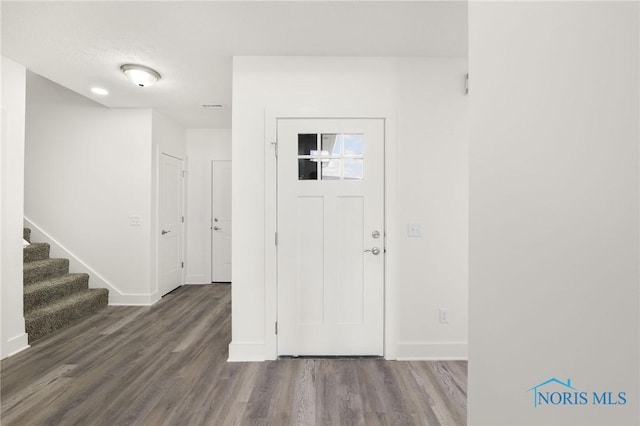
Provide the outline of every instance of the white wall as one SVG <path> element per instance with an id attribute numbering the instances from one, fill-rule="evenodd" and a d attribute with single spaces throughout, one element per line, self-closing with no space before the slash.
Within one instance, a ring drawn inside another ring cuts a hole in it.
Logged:
<path id="1" fill-rule="evenodd" d="M 22 227 L 23 215 L 25 125 L 25 68 L 1 56 L 1 90 L 0 94 L 1 108 L 0 183 L 0 313 L 1 322 L 0 358 L 4 358 L 29 346 L 28 345 L 24 322 L 23 311 Z"/>
<path id="2" fill-rule="evenodd" d="M 387 170 L 388 194 L 388 214 L 396 219 L 387 226 L 388 241 L 395 241 L 387 259 L 395 259 L 397 264 L 388 266 L 387 285 L 387 303 L 393 304 L 389 312 L 398 312 L 387 320 L 387 337 L 395 339 L 391 347 L 387 346 L 387 356 L 409 359 L 444 358 L 464 358 L 466 354 L 467 328 L 467 98 L 464 94 L 464 76 L 467 72 L 466 59 L 322 58 L 282 58 L 236 57 L 234 61 L 232 154 L 236 165 L 233 169 L 232 197 L 233 233 L 232 341 L 230 348 L 230 360 L 262 359 L 274 356 L 273 327 L 265 322 L 275 307 L 266 280 L 273 270 L 273 258 L 265 259 L 265 219 L 269 217 L 264 204 L 272 204 L 265 196 L 265 164 L 271 135 L 265 130 L 274 124 L 265 122 L 265 114 L 282 112 L 314 115 L 345 114 L 365 116 L 382 112 L 392 130 L 387 135 L 391 169 Z M 408 221 L 423 224 L 424 238 L 407 238 L 406 229 Z M 438 307 L 448 307 L 451 312 L 451 323 L 443 326 L 438 321 Z"/>
<path id="3" fill-rule="evenodd" d="M 186 284 L 208 284 L 212 281 L 211 277 L 212 265 L 210 219 L 211 221 L 211 160 L 231 160 L 231 129 L 187 129 L 186 136 L 188 172 L 187 181 L 187 241 Z"/>
<path id="4" fill-rule="evenodd" d="M 152 110 L 109 109 L 33 73 L 27 73 L 27 120 L 25 166 L 25 216 L 72 254 L 95 272 L 90 281 L 91 286 L 109 285 L 111 303 L 147 304 L 152 302 L 152 248 L 150 237 L 152 218 Z M 133 215 L 141 216 L 141 226 L 130 226 L 129 217 Z"/>
<path id="5" fill-rule="evenodd" d="M 158 151 L 181 159 L 186 159 L 186 129 L 173 119 L 153 109 L 152 116 L 152 135 L 154 147 L 157 147 Z"/>
<path id="6" fill-rule="evenodd" d="M 470 288 L 469 421 L 470 425 L 639 425 L 638 407 L 639 193 L 639 11 L 637 2 L 470 2 L 470 16 Z M 571 382 L 578 391 L 603 392 L 627 392 L 627 405 L 534 406 L 530 388 L 552 377 Z"/>

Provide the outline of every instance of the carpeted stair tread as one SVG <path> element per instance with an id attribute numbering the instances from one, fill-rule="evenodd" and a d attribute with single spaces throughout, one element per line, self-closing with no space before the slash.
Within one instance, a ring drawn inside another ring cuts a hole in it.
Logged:
<path id="1" fill-rule="evenodd" d="M 89 274 L 80 273 L 69 274 L 69 259 L 50 259 L 50 245 L 46 243 L 32 243 L 23 249 L 23 274 L 24 294 L 23 305 L 26 331 L 30 343 L 40 339 L 70 324 L 93 314 L 108 305 L 108 289 L 88 289 Z M 23 237 L 30 242 L 31 230 L 23 227 Z"/>
<path id="2" fill-rule="evenodd" d="M 77 273 L 75 274 L 68 274 L 30 284 L 24 287 L 24 313 L 27 314 L 33 310 L 54 302 L 78 292 L 88 289 L 89 274 Z"/>
<path id="3" fill-rule="evenodd" d="M 40 260 L 49 259 L 50 245 L 47 243 L 31 243 L 30 245 L 23 248 L 23 262 L 26 263 L 35 261 Z"/>
<path id="4" fill-rule="evenodd" d="M 37 340 L 80 319 L 88 316 L 107 306 L 108 302 L 108 289 L 88 289 L 81 292 L 78 292 L 40 308 L 36 309 L 25 315 L 25 324 L 29 339 L 29 343 Z"/>
<path id="5" fill-rule="evenodd" d="M 31 262 L 24 263 L 23 268 L 23 282 L 25 285 L 58 276 L 67 274 L 69 271 L 69 259 L 45 259 Z"/>

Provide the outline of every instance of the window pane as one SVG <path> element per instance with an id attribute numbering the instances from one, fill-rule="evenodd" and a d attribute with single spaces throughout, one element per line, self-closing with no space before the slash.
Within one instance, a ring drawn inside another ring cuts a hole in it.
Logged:
<path id="1" fill-rule="evenodd" d="M 345 155 L 363 155 L 363 134 L 343 134 L 344 152 Z"/>
<path id="2" fill-rule="evenodd" d="M 318 168 L 318 164 L 317 160 L 305 159 L 298 159 L 299 167 L 299 175 L 298 180 L 317 180 L 318 172 L 317 173 Z"/>
<path id="3" fill-rule="evenodd" d="M 341 160 L 337 159 L 332 159 L 330 160 L 326 159 L 321 161 L 321 180 L 339 180 L 341 175 Z"/>
<path id="4" fill-rule="evenodd" d="M 364 159 L 344 159 L 344 180 L 362 180 L 364 176 L 363 171 L 363 167 Z"/>
<path id="5" fill-rule="evenodd" d="M 317 134 L 298 134 L 298 155 L 312 155 L 311 152 L 313 150 L 318 150 L 317 143 Z"/>
<path id="6" fill-rule="evenodd" d="M 341 152 L 340 135 L 336 134 L 322 134 L 322 155 L 340 156 Z"/>

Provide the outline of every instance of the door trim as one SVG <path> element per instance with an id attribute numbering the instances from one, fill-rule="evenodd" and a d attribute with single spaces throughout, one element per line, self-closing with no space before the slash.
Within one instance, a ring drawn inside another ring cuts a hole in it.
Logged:
<path id="1" fill-rule="evenodd" d="M 155 206 L 152 212 L 152 218 L 150 227 L 152 239 L 153 254 L 151 272 L 152 270 L 152 283 L 155 288 L 153 288 L 150 304 L 154 304 L 161 299 L 160 288 L 160 240 L 159 236 L 162 229 L 160 214 L 161 203 L 160 196 L 161 189 L 162 157 L 164 155 L 171 157 L 181 162 L 182 177 L 181 178 L 181 206 L 182 214 L 185 219 L 181 224 L 182 239 L 181 246 L 181 254 L 184 264 L 181 271 L 180 286 L 185 285 L 186 271 L 187 267 L 186 262 L 186 201 L 187 179 L 186 173 L 187 167 L 187 160 L 173 154 L 158 149 L 155 153 L 155 163 L 154 204 Z"/>
<path id="2" fill-rule="evenodd" d="M 265 186 L 265 233 L 264 238 L 265 260 L 264 268 L 265 284 L 265 314 L 264 357 L 268 360 L 278 359 L 277 338 L 275 331 L 277 318 L 277 250 L 275 244 L 275 235 L 277 228 L 277 164 L 273 142 L 277 140 L 277 120 L 296 119 L 382 119 L 384 123 L 384 223 L 386 234 L 386 251 L 384 273 L 384 359 L 396 359 L 397 353 L 397 256 L 396 251 L 398 234 L 397 229 L 397 159 L 396 112 L 392 110 L 358 111 L 319 111 L 299 110 L 279 111 L 266 109 L 265 114 L 265 139 L 264 144 L 265 172 L 264 178 Z"/>

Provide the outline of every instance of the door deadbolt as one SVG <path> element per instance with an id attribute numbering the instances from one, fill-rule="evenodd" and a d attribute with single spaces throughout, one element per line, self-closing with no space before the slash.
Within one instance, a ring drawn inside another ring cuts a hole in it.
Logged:
<path id="1" fill-rule="evenodd" d="M 374 230 L 371 235 L 374 239 L 378 239 L 380 236 L 380 232 L 378 230 Z"/>

